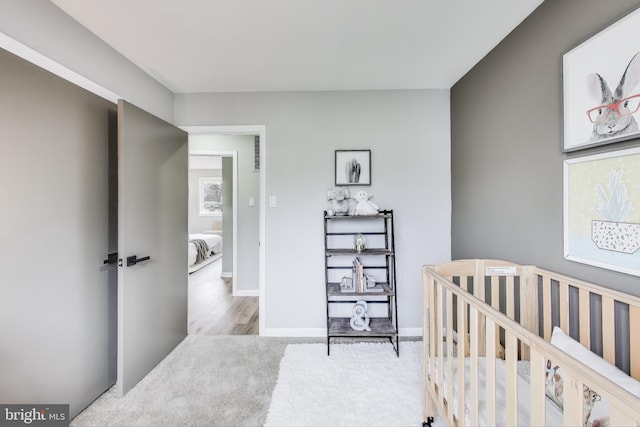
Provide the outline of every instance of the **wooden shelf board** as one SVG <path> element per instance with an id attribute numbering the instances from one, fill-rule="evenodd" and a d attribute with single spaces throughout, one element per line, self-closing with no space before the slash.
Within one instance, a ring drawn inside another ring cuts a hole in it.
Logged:
<path id="1" fill-rule="evenodd" d="M 393 337 L 397 335 L 397 331 L 389 318 L 371 318 L 370 323 L 371 331 L 356 331 L 351 328 L 349 318 L 329 318 L 328 337 L 347 337 L 351 336 L 358 337 Z"/>
<path id="2" fill-rule="evenodd" d="M 327 297 L 334 297 L 353 296 L 362 297 L 385 296 L 391 296 L 395 295 L 395 292 L 391 290 L 387 283 L 378 282 L 375 284 L 383 286 L 384 292 L 364 292 L 360 293 L 356 292 L 347 292 L 341 291 L 339 283 L 331 283 L 327 284 Z"/>

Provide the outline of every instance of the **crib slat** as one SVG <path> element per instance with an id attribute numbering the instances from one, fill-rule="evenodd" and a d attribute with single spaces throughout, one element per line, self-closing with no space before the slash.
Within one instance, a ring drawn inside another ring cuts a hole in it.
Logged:
<path id="1" fill-rule="evenodd" d="M 516 337 L 508 332 L 505 332 L 505 345 L 506 381 L 505 387 L 506 395 L 506 426 L 516 426 L 518 423 L 518 407 L 517 366 L 517 361 L 518 341 Z"/>
<path id="2" fill-rule="evenodd" d="M 476 272 L 473 281 L 473 293 L 480 301 L 487 302 L 486 295 L 484 269 L 484 262 L 476 262 Z M 478 316 L 478 330 L 482 332 L 478 337 L 479 340 L 478 345 L 478 356 L 485 356 L 486 354 L 485 350 L 486 344 L 486 334 L 484 333 L 486 326 L 484 321 L 485 317 L 483 316 Z"/>
<path id="3" fill-rule="evenodd" d="M 447 393 L 446 397 L 447 401 L 448 420 L 453 420 L 454 408 L 453 389 L 454 389 L 453 360 L 453 297 L 452 292 L 445 290 L 446 295 L 445 299 L 446 303 L 446 350 L 447 356 L 446 360 L 447 370 L 446 378 L 447 382 Z"/>
<path id="4" fill-rule="evenodd" d="M 496 398 L 496 348 L 497 344 L 496 335 L 496 323 L 490 318 L 486 318 L 486 356 L 485 360 L 486 366 L 486 414 L 485 421 L 487 426 L 496 426 L 496 408 L 495 404 Z"/>
<path id="5" fill-rule="evenodd" d="M 602 296 L 602 317 L 603 339 L 603 358 L 615 366 L 615 330 L 614 307 L 614 301 L 611 297 Z"/>
<path id="6" fill-rule="evenodd" d="M 580 381 L 565 374 L 563 381 L 563 394 L 564 398 L 563 409 L 564 414 L 563 421 L 565 426 L 579 426 L 584 425 L 583 412 L 583 385 Z"/>
<path id="7" fill-rule="evenodd" d="M 458 378 L 457 390 L 458 406 L 457 411 L 458 417 L 458 427 L 464 427 L 466 419 L 465 414 L 465 357 L 467 354 L 466 338 L 467 334 L 466 321 L 466 305 L 462 299 L 458 297 L 457 302 L 458 330 L 457 359 L 457 372 Z M 451 402 L 451 406 L 453 406 L 453 402 Z"/>
<path id="8" fill-rule="evenodd" d="M 483 260 L 475 260 L 474 287 L 474 296 L 486 303 L 485 276 L 485 268 Z M 479 356 L 485 356 L 485 348 L 486 336 L 484 332 L 485 331 L 484 316 L 480 316 L 479 319 L 478 330 L 480 331 L 478 353 Z"/>
<path id="9" fill-rule="evenodd" d="M 431 317 L 430 332 L 431 349 L 430 362 L 432 387 L 435 392 L 437 389 L 436 400 L 440 400 L 441 394 L 440 385 L 438 373 L 441 369 L 441 367 L 439 359 L 440 349 L 438 345 L 438 340 L 440 336 L 439 329 L 439 320 L 441 308 L 438 304 L 438 281 L 435 279 L 430 297 L 431 299 Z"/>
<path id="10" fill-rule="evenodd" d="M 537 279 L 538 275 L 532 266 L 523 267 L 523 271 L 520 280 L 520 323 L 527 329 L 539 336 L 539 320 L 538 285 Z M 528 360 L 530 348 L 521 342 L 521 356 L 522 360 Z"/>
<path id="11" fill-rule="evenodd" d="M 477 259 L 475 263 L 474 286 L 474 296 L 481 300 L 481 301 L 486 302 L 485 295 L 485 280 L 484 282 L 485 275 L 484 262 Z"/>
<path id="12" fill-rule="evenodd" d="M 478 401 L 479 403 L 478 386 L 479 378 L 478 371 L 479 349 L 479 312 L 472 306 L 470 306 L 470 356 L 469 360 L 470 366 L 470 397 L 469 401 L 470 419 L 470 426 L 479 426 L 479 412 Z"/>
<path id="13" fill-rule="evenodd" d="M 499 282 L 500 276 L 491 276 L 490 280 L 491 292 L 491 306 L 498 311 L 500 311 L 499 302 L 500 297 L 499 288 Z M 500 344 L 499 340 L 496 340 L 496 354 L 500 354 Z M 495 330 L 496 328 L 496 334 L 500 333 L 499 332 L 499 326 L 496 325 Z"/>
<path id="14" fill-rule="evenodd" d="M 515 283 L 514 276 L 506 276 L 506 313 L 508 317 L 515 320 Z"/>
<path id="15" fill-rule="evenodd" d="M 495 309 L 499 311 L 499 276 L 491 276 L 490 280 L 491 292 L 491 306 Z"/>
<path id="16" fill-rule="evenodd" d="M 464 306 L 464 315 L 462 319 L 458 318 L 458 322 L 462 321 L 464 325 L 465 330 L 467 333 L 469 328 L 468 323 L 469 322 L 468 317 L 468 311 L 466 303 Z M 460 286 L 468 293 L 470 288 L 469 283 L 470 281 L 468 276 L 461 276 L 460 279 Z M 469 347 L 465 346 L 465 351 L 464 355 L 469 357 Z M 466 340 L 466 335 L 465 338 Z"/>
<path id="17" fill-rule="evenodd" d="M 423 419 L 426 420 L 430 417 L 434 417 L 437 411 L 435 403 L 432 398 L 430 393 L 431 385 L 431 381 L 433 373 L 433 363 L 428 363 L 433 360 L 433 321 L 434 309 L 432 301 L 432 295 L 434 279 L 427 275 L 424 278 L 423 301 L 423 307 L 429 309 L 425 311 L 423 325 L 424 331 L 428 331 L 429 340 L 423 340 L 423 373 L 424 377 L 423 381 L 424 387 L 424 410 Z"/>
<path id="18" fill-rule="evenodd" d="M 470 278 L 467 276 L 462 276 L 459 278 L 460 282 L 460 287 L 465 291 L 471 293 L 470 290 Z M 465 328 L 468 332 L 469 327 L 468 318 L 468 312 L 465 304 L 465 308 L 463 320 L 465 327 Z M 464 355 L 468 356 L 469 349 L 467 345 L 466 350 L 466 354 Z"/>
<path id="19" fill-rule="evenodd" d="M 565 333 L 569 334 L 569 284 L 563 281 L 559 283 L 559 299 L 560 321 L 560 327 Z"/>
<path id="20" fill-rule="evenodd" d="M 435 366 L 433 362 L 435 360 L 436 352 L 436 336 L 437 324 L 436 320 L 437 314 L 437 307 L 435 303 L 435 279 L 433 282 L 429 284 L 428 292 L 429 322 L 429 343 L 430 371 L 432 375 L 431 378 L 432 383 L 435 379 L 433 375 L 435 372 Z"/>
<path id="21" fill-rule="evenodd" d="M 546 426 L 546 410 L 545 406 L 546 402 L 545 397 L 545 357 L 535 348 L 530 348 L 530 380 L 531 394 L 530 425 L 533 426 L 535 425 Z"/>
<path id="22" fill-rule="evenodd" d="M 541 311 L 539 307 L 538 298 L 538 275 L 536 272 L 534 267 L 528 266 L 523 268 L 523 273 L 520 282 L 520 322 L 525 328 L 539 336 L 539 316 Z"/>
<path id="23" fill-rule="evenodd" d="M 640 381 L 640 335 L 637 333 L 630 332 L 630 364 L 631 362 L 630 370 L 631 376 Z M 629 331 L 638 331 L 640 327 L 640 307 L 629 305 Z"/>
<path id="24" fill-rule="evenodd" d="M 550 341 L 552 330 L 552 310 L 551 287 L 551 281 L 548 276 L 544 276 L 542 284 L 543 290 L 543 310 L 544 314 L 543 321 L 543 325 L 544 337 L 546 341 Z"/>
<path id="25" fill-rule="evenodd" d="M 460 287 L 464 290 L 468 292 L 469 290 L 469 283 L 468 276 L 461 276 L 459 277 L 460 283 Z"/>
<path id="26" fill-rule="evenodd" d="M 590 341 L 590 293 L 587 289 L 579 288 L 579 318 L 580 340 L 581 344 L 585 347 L 589 349 L 591 348 Z"/>
<path id="27" fill-rule="evenodd" d="M 442 405 L 444 394 L 444 368 L 443 345 L 443 336 L 442 332 L 443 324 L 443 299 L 442 301 L 443 288 L 441 284 L 438 282 L 435 288 L 434 303 L 438 309 L 436 319 L 435 332 L 436 340 L 437 364 L 437 371 L 438 399 Z"/>

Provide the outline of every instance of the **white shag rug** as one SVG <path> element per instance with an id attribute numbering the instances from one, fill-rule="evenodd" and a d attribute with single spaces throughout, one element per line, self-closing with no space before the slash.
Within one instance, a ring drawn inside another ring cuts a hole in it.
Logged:
<path id="1" fill-rule="evenodd" d="M 331 355 L 327 356 L 327 344 L 288 344 L 280 364 L 278 381 L 274 390 L 265 425 L 269 427 L 300 426 L 416 426 L 422 425 L 423 397 L 422 342 L 401 341 L 399 359 L 390 343 L 331 344 Z"/>

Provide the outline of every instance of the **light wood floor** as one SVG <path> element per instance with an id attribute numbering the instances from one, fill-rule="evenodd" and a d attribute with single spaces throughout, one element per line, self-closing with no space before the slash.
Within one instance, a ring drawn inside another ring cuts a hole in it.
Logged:
<path id="1" fill-rule="evenodd" d="M 219 259 L 189 275 L 188 333 L 200 335 L 258 335 L 258 297 L 232 297 L 232 279 L 224 279 L 220 278 L 223 259 Z"/>

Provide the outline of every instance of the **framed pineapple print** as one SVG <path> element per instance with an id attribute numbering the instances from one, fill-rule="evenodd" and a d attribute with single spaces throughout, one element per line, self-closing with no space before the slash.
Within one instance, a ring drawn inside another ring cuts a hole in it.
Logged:
<path id="1" fill-rule="evenodd" d="M 633 275 L 640 276 L 640 147 L 564 160 L 564 255 L 566 259 Z"/>

